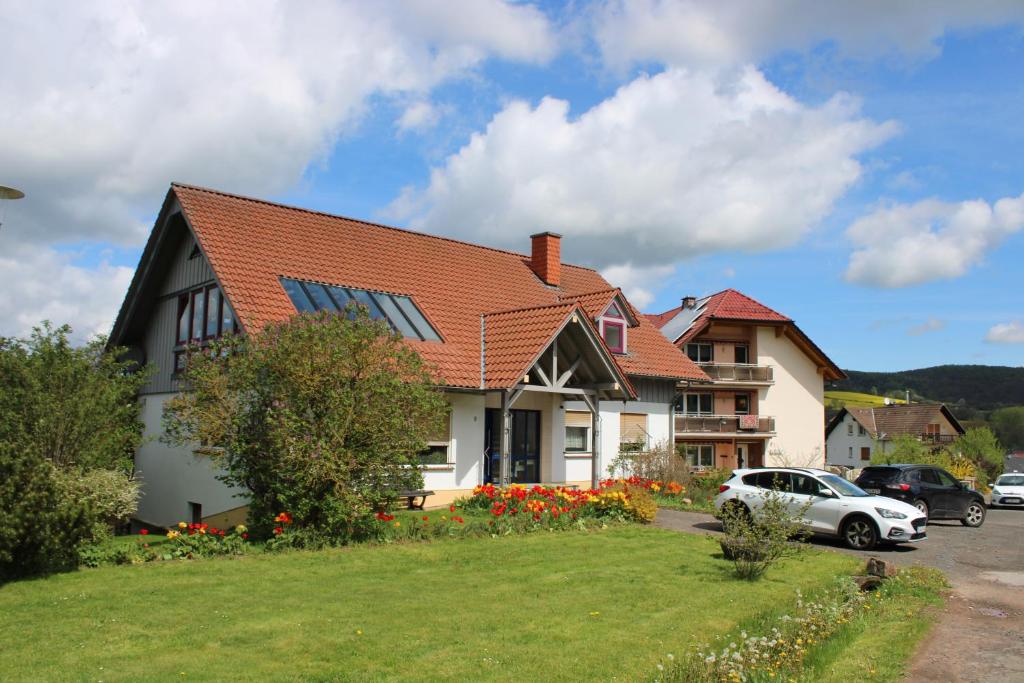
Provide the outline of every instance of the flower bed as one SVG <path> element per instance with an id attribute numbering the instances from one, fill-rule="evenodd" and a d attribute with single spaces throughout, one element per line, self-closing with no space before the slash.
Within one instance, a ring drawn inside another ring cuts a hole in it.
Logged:
<path id="1" fill-rule="evenodd" d="M 477 486 L 470 497 L 460 502 L 468 510 L 487 510 L 493 518 L 489 524 L 499 529 L 518 527 L 524 525 L 541 525 L 547 527 L 563 527 L 584 519 L 604 519 L 617 521 L 649 523 L 654 519 L 657 507 L 650 492 L 660 490 L 661 483 L 635 479 L 602 480 L 598 489 L 576 489 L 558 486 L 548 487 L 537 485 L 530 487 L 515 485 L 503 488 L 489 484 Z"/>

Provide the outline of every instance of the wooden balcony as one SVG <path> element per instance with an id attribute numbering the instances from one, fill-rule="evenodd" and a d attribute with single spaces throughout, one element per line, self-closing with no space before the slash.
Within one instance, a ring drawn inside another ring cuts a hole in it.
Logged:
<path id="1" fill-rule="evenodd" d="M 717 382 L 730 382 L 769 383 L 773 382 L 773 367 L 765 365 L 717 363 L 698 363 L 705 373 L 713 380 Z"/>
<path id="2" fill-rule="evenodd" d="M 675 425 L 675 433 L 679 435 L 704 434 L 748 434 L 753 435 L 760 434 L 769 435 L 775 432 L 774 417 L 759 415 L 750 416 L 736 415 L 688 415 L 676 413 L 674 417 Z"/>
<path id="3" fill-rule="evenodd" d="M 922 441 L 934 443 L 952 443 L 957 439 L 957 435 L 929 434 L 922 434 L 921 437 Z"/>

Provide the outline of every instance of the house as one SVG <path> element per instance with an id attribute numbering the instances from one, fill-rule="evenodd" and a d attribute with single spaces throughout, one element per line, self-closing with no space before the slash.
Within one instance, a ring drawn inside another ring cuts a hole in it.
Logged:
<path id="1" fill-rule="evenodd" d="M 953 414 L 942 404 L 892 404 L 873 408 L 843 408 L 832 420 L 826 428 L 827 464 L 857 468 L 869 463 L 876 448 L 885 453 L 896 436 L 909 435 L 922 441 L 939 446 L 951 443 L 965 431 Z"/>
<path id="2" fill-rule="evenodd" d="M 709 382 L 687 380 L 679 382 L 673 433 L 676 444 L 680 444 L 693 467 L 823 466 L 824 448 L 821 426 L 824 421 L 824 382 L 845 378 L 845 374 L 806 336 L 793 320 L 732 288 L 701 298 L 684 296 L 679 307 L 646 317 L 709 376 Z"/>
<path id="3" fill-rule="evenodd" d="M 485 482 L 591 484 L 604 475 L 624 441 L 631 447 L 672 440 L 674 391 L 679 382 L 708 381 L 708 376 L 665 338 L 594 270 L 560 262 L 561 236 L 543 231 L 531 236 L 531 252 L 526 255 L 175 183 L 171 185 L 113 329 L 110 343 L 131 348 L 131 356 L 158 368 L 142 392 L 146 440 L 134 459 L 144 483 L 138 519 L 156 526 L 197 519 L 224 525 L 245 518 L 245 492 L 224 486 L 207 457 L 160 442 L 162 404 L 182 388 L 178 378 L 187 345 L 204 343 L 228 331 L 250 333 L 302 311 L 340 308 L 353 299 L 384 320 L 432 366 L 451 406 L 451 421 L 420 456 L 426 487 L 438 493 L 430 502 L 441 505 Z"/>

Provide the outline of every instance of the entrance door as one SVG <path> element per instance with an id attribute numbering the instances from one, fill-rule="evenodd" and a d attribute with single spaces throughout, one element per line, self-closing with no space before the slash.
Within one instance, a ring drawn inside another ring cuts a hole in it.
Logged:
<path id="1" fill-rule="evenodd" d="M 540 483 L 540 411 L 512 409 L 511 414 L 511 465 L 512 483 Z M 500 431 L 501 417 L 501 409 L 487 409 L 485 419 L 485 445 L 486 449 L 485 468 L 485 481 L 489 483 L 500 484 L 501 464 L 501 435 Z"/>
<path id="2" fill-rule="evenodd" d="M 746 444 L 736 444 L 737 466 L 739 470 L 747 467 L 747 453 L 748 449 Z"/>

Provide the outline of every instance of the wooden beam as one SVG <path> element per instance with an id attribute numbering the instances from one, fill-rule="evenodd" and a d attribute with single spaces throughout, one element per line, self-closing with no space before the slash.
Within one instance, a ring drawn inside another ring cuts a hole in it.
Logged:
<path id="1" fill-rule="evenodd" d="M 582 360 L 582 356 L 578 356 L 572 364 L 558 379 L 555 385 L 562 388 L 573 375 L 580 364 Z"/>
<path id="2" fill-rule="evenodd" d="M 544 372 L 541 367 L 539 361 L 532 369 L 535 371 L 541 380 L 544 386 L 552 386 L 552 382 Z"/>
<path id="3" fill-rule="evenodd" d="M 500 465 L 500 484 L 508 487 L 511 483 L 511 430 L 510 391 L 507 390 L 502 392 L 501 420 L 501 442 Z"/>
<path id="4" fill-rule="evenodd" d="M 592 444 L 591 489 L 598 489 L 601 475 L 601 447 L 600 408 L 600 400 L 594 395 L 592 402 Z M 590 405 L 591 401 L 586 401 Z"/>
<path id="5" fill-rule="evenodd" d="M 516 389 L 517 392 L 516 397 L 523 391 L 549 393 L 571 395 L 595 395 L 596 391 L 592 389 L 588 389 L 571 387 L 549 387 L 533 385 L 518 385 Z"/>

